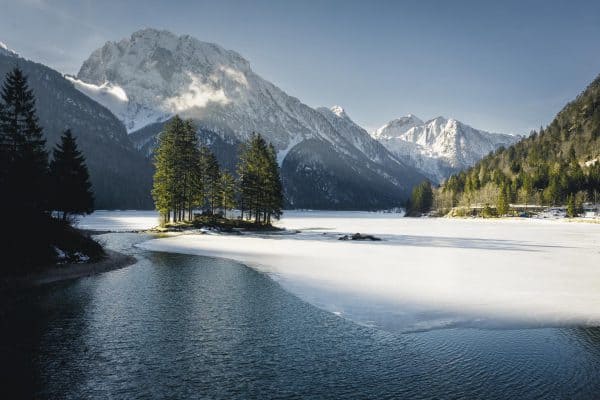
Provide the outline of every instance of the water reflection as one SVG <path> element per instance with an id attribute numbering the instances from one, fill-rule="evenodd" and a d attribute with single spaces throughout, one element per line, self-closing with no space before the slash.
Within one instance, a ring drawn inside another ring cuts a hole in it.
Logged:
<path id="1" fill-rule="evenodd" d="M 544 329 L 510 330 L 445 329 L 421 333 L 401 334 L 360 326 L 298 300 L 263 274 L 228 261 L 176 254 L 139 252 L 140 262 L 131 267 L 98 276 L 46 287 L 23 299 L 2 320 L 2 358 L 8 385 L 20 389 L 23 397 L 54 398 L 237 398 L 293 397 L 312 398 L 368 397 L 373 398 L 593 398 L 600 390 L 600 329 Z"/>

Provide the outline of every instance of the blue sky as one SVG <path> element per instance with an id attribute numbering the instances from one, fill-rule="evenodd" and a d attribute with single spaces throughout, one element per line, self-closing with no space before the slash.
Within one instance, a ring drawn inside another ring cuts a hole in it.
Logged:
<path id="1" fill-rule="evenodd" d="M 89 54 L 109 40 L 118 40 L 141 28 L 150 27 L 167 29 L 179 34 L 187 34 L 237 51 L 250 61 L 253 69 L 262 76 L 311 106 L 341 104 L 355 121 L 370 130 L 409 112 L 427 120 L 440 115 L 457 118 L 475 127 L 492 131 L 522 134 L 549 122 L 565 103 L 573 98 L 600 73 L 600 1 L 311 1 L 130 1 L 0 0 L 0 39 L 23 56 L 46 64 L 62 72 L 75 74 Z"/>

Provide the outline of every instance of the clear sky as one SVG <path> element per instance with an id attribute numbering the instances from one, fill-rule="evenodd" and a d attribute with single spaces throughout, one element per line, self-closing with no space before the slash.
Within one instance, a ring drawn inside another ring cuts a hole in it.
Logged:
<path id="1" fill-rule="evenodd" d="M 311 106 L 341 105 L 355 121 L 370 130 L 409 112 L 427 120 L 440 115 L 457 118 L 475 127 L 492 131 L 522 134 L 549 122 L 565 103 L 573 98 L 600 73 L 600 1 L 423 1 L 314 1 L 310 0 L 288 1 L 173 1 L 0 0 L 0 40 L 25 57 L 48 65 L 64 73 L 76 74 L 81 64 L 91 52 L 109 40 L 118 40 L 141 28 L 150 27 L 167 29 L 179 34 L 189 34 L 203 41 L 214 42 L 245 56 L 258 74 Z"/>

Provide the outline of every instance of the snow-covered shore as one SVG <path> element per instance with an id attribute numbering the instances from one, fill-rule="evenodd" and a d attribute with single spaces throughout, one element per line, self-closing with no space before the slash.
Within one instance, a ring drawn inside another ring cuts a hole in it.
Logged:
<path id="1" fill-rule="evenodd" d="M 116 211 L 98 210 L 91 214 L 81 217 L 77 223 L 77 228 L 94 231 L 105 231 L 118 232 L 147 230 L 156 227 L 159 223 L 159 215 L 157 211 L 144 211 L 132 210 Z"/>
<path id="2" fill-rule="evenodd" d="M 286 288 L 305 300 L 323 308 L 363 323 L 403 330 L 415 330 L 457 326 L 500 327 L 581 325 L 600 325 L 600 226 L 592 224 L 572 224 L 547 221 L 513 220 L 405 219 L 394 214 L 325 212 L 288 212 L 279 225 L 303 231 L 297 235 L 214 236 L 208 235 L 184 235 L 145 242 L 138 246 L 149 250 L 175 252 L 232 259 L 268 273 Z M 355 232 L 371 234 L 384 238 L 382 242 L 350 242 L 338 241 L 339 234 Z"/>

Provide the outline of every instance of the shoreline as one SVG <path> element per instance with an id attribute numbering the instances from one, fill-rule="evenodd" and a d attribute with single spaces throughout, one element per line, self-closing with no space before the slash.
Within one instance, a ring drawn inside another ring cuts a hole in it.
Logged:
<path id="1" fill-rule="evenodd" d="M 98 261 L 90 263 L 71 263 L 46 267 L 44 270 L 35 272 L 24 276 L 10 277 L 3 278 L 2 289 L 18 287 L 37 287 L 52 283 L 80 278 L 95 275 L 129 266 L 137 262 L 137 259 L 133 256 L 124 254 L 113 250 L 105 249 L 106 256 L 102 259 Z"/>

